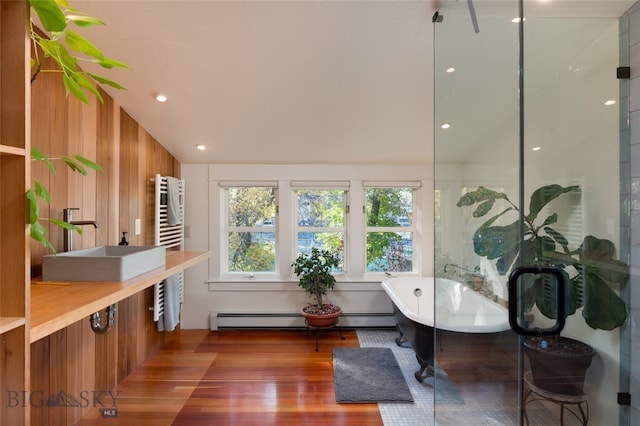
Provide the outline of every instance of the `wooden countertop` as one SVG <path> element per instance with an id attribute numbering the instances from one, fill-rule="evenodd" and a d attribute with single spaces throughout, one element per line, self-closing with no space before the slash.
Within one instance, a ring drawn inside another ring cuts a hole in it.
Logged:
<path id="1" fill-rule="evenodd" d="M 207 259 L 210 252 L 176 251 L 167 251 L 165 267 L 156 269 L 122 282 L 94 282 L 52 283 L 33 280 L 31 289 L 30 342 L 34 342 L 66 327 L 78 321 L 87 319 L 91 314 L 141 291 L 170 276 Z"/>

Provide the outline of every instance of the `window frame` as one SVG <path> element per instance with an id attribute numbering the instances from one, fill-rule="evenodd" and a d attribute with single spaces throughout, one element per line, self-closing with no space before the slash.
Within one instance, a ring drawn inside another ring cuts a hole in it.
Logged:
<path id="1" fill-rule="evenodd" d="M 349 269 L 349 259 L 348 261 L 349 245 L 348 240 L 349 234 L 348 227 L 350 207 L 349 208 L 350 181 L 319 181 L 315 182 L 309 181 L 292 181 L 290 185 L 292 192 L 292 198 L 294 202 L 292 226 L 293 232 L 292 251 L 295 259 L 298 255 L 298 234 L 304 230 L 308 232 L 321 233 L 321 232 L 330 233 L 342 233 L 343 237 L 342 241 L 343 247 L 342 270 L 334 272 L 334 276 L 345 276 Z M 298 191 L 324 191 L 343 191 L 344 196 L 343 215 L 343 227 L 301 227 L 298 223 Z"/>
<path id="2" fill-rule="evenodd" d="M 278 249 L 279 245 L 278 235 L 279 219 L 278 221 L 279 201 L 279 192 L 278 182 L 270 181 L 253 181 L 249 182 L 227 181 L 219 182 L 221 200 L 220 207 L 220 219 L 219 223 L 220 233 L 220 254 L 219 258 L 220 268 L 220 275 L 222 279 L 231 281 L 244 280 L 244 279 L 273 280 L 279 277 Z M 275 193 L 275 212 L 274 217 L 275 221 L 272 227 L 267 231 L 264 227 L 254 226 L 245 226 L 237 227 L 229 225 L 229 188 L 271 188 Z M 274 271 L 229 271 L 229 236 L 230 232 L 273 233 L 275 238 L 274 245 L 275 256 Z"/>
<path id="3" fill-rule="evenodd" d="M 245 283 L 249 286 L 240 288 L 270 289 L 269 283 L 283 289 L 298 282 L 291 265 L 297 251 L 296 228 L 297 220 L 297 202 L 293 187 L 326 188 L 339 182 L 348 185 L 346 204 L 349 210 L 346 215 L 345 232 L 345 272 L 334 274 L 339 283 L 378 283 L 389 277 L 380 272 L 368 272 L 364 270 L 366 250 L 365 229 L 365 185 L 415 186 L 413 219 L 414 237 L 413 273 L 403 273 L 404 276 L 431 276 L 433 272 L 433 239 L 422 237 L 423 228 L 429 231 L 429 225 L 433 220 L 433 183 L 432 169 L 428 166 L 418 165 L 324 165 L 320 164 L 304 165 L 290 165 L 216 164 L 207 166 L 207 186 L 209 195 L 208 224 L 208 245 L 212 251 L 209 260 L 209 271 L 207 283 L 214 284 L 228 283 L 231 289 L 235 283 Z M 222 209 L 226 207 L 221 184 L 265 186 L 269 183 L 277 185 L 276 274 L 263 274 L 225 273 L 221 264 L 221 258 L 229 253 L 222 251 L 223 214 Z"/>
<path id="4" fill-rule="evenodd" d="M 390 275 L 397 276 L 413 276 L 420 275 L 420 271 L 424 269 L 421 261 L 420 238 L 420 228 L 418 218 L 421 218 L 420 199 L 420 190 L 422 187 L 422 182 L 418 181 L 363 181 L 363 188 L 364 195 L 363 212 L 364 217 L 363 224 L 363 251 L 364 255 L 363 264 L 363 275 L 366 277 L 381 279 Z M 367 271 L 367 238 L 370 233 L 412 233 L 412 267 L 411 271 Z M 410 226 L 396 226 L 374 227 L 367 225 L 367 190 L 372 189 L 394 189 L 392 188 L 405 189 L 411 189 L 412 199 L 412 218 Z"/>

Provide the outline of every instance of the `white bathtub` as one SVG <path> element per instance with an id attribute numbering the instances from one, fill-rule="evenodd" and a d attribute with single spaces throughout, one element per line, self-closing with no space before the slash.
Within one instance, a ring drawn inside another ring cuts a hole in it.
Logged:
<path id="1" fill-rule="evenodd" d="M 430 277 L 423 278 L 392 278 L 385 280 L 382 284 L 383 288 L 397 309 L 408 319 L 417 323 L 443 330 L 468 333 L 491 333 L 504 331 L 510 329 L 508 318 L 508 310 L 504 307 L 479 294 L 463 284 L 449 279 L 435 278 L 435 294 L 434 290 L 434 278 Z M 434 304 L 434 294 L 436 303 Z"/>

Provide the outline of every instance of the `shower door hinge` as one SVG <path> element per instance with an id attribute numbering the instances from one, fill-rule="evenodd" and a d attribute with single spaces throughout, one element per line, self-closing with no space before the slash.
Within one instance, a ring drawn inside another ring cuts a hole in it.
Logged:
<path id="1" fill-rule="evenodd" d="M 620 66 L 622 67 L 618 67 L 616 71 L 617 79 L 630 79 L 631 75 L 631 68 L 628 66 Z"/>
<path id="2" fill-rule="evenodd" d="M 347 205 L 346 204 L 345 209 L 346 214 L 349 214 L 350 212 L 350 207 L 351 206 Z"/>
<path id="3" fill-rule="evenodd" d="M 619 392 L 617 395 L 617 401 L 618 405 L 626 406 L 630 406 L 631 404 L 631 394 L 627 392 Z"/>
<path id="4" fill-rule="evenodd" d="M 432 17 L 432 23 L 438 23 L 443 22 L 443 15 L 440 14 L 439 11 L 436 11 Z"/>

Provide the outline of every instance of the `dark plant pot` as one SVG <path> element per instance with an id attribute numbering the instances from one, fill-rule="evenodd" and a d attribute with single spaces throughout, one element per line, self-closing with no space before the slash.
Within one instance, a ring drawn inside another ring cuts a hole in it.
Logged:
<path id="1" fill-rule="evenodd" d="M 338 308 L 339 310 L 335 312 L 327 314 L 312 314 L 305 312 L 304 307 L 300 310 L 302 315 L 305 319 L 308 326 L 315 327 L 329 327 L 334 325 L 338 322 L 338 318 L 342 313 L 342 309 Z"/>
<path id="2" fill-rule="evenodd" d="M 555 393 L 567 395 L 584 395 L 584 384 L 586 373 L 591 364 L 595 351 L 590 345 L 579 341 L 563 337 L 550 337 L 545 340 L 550 343 L 547 349 L 540 347 L 540 342 L 544 338 L 527 338 L 524 342 L 524 350 L 529 360 L 534 385 L 544 390 Z"/>

